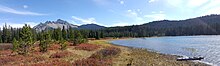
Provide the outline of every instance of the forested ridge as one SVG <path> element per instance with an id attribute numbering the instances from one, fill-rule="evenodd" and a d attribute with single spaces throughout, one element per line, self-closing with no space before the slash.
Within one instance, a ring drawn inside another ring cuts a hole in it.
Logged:
<path id="1" fill-rule="evenodd" d="M 143 37 L 160 36 L 179 36 L 196 35 L 219 35 L 220 33 L 220 15 L 209 15 L 205 16 L 194 18 L 189 19 L 185 20 L 169 20 L 155 21 L 141 25 L 136 25 L 120 27 L 112 27 L 104 29 L 105 35 L 105 36 L 112 37 Z"/>
<path id="2" fill-rule="evenodd" d="M 66 28 L 65 26 L 55 29 L 46 29 L 40 32 L 34 29 L 27 25 L 30 29 L 31 35 L 33 41 L 38 41 L 42 39 L 42 35 L 46 33 L 50 35 L 51 40 L 57 41 L 60 40 L 72 41 L 78 38 L 82 39 L 85 39 L 81 41 L 86 41 L 88 37 L 89 38 L 95 38 L 97 39 L 107 37 L 142 37 L 161 36 L 174 36 L 193 35 L 216 35 L 220 34 L 220 15 L 207 15 L 209 16 L 205 16 L 183 20 L 169 20 L 155 21 L 148 23 L 140 25 L 125 26 L 113 27 L 109 27 L 101 29 L 98 29 L 94 30 L 90 28 L 88 29 L 82 29 L 70 28 L 72 27 Z M 21 33 L 23 28 L 14 28 L 9 25 L 5 24 L 0 32 L 0 42 L 3 43 L 12 43 L 13 39 L 19 40 L 22 36 L 23 37 Z M 87 27 L 85 24 L 83 27 Z"/>

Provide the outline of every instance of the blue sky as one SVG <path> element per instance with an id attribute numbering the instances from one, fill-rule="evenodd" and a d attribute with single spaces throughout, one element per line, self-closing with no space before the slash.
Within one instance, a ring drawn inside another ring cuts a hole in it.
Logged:
<path id="1" fill-rule="evenodd" d="M 54 21 L 58 19 L 62 19 L 76 25 L 88 24 L 93 23 L 106 26 L 116 26 L 133 25 L 137 25 L 147 23 L 153 21 L 168 19 L 169 20 L 181 20 L 195 17 L 207 15 L 212 14 L 220 14 L 220 0 L 0 0 L 0 26 L 5 24 L 6 23 L 14 27 L 20 27 L 24 25 L 22 24 L 30 24 L 32 27 L 41 22 L 50 21 Z"/>

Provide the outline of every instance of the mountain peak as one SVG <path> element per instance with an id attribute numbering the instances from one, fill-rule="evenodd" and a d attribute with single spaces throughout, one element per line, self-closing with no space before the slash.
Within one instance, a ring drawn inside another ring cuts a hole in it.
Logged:
<path id="1" fill-rule="evenodd" d="M 57 21 L 46 21 L 45 23 L 41 23 L 35 26 L 34 29 L 38 30 L 36 31 L 41 31 L 47 29 L 55 29 L 59 28 L 63 29 L 63 25 L 65 29 L 70 28 L 76 28 L 79 26 L 71 24 L 66 21 L 59 19 L 55 20 Z"/>

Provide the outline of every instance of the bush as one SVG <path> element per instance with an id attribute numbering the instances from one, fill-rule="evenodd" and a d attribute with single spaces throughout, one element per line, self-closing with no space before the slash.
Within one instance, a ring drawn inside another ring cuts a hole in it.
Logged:
<path id="1" fill-rule="evenodd" d="M 74 66 L 72 65 L 71 64 L 71 63 L 67 61 L 57 59 L 53 59 L 53 60 L 48 62 L 42 63 L 38 63 L 27 65 L 28 66 Z"/>
<path id="2" fill-rule="evenodd" d="M 67 44 L 68 46 L 67 41 L 63 40 L 60 41 L 60 46 L 61 48 L 59 49 L 63 50 L 67 49 Z"/>
<path id="3" fill-rule="evenodd" d="M 100 47 L 98 45 L 90 44 L 81 44 L 77 46 L 76 45 L 75 49 L 82 50 L 92 51 L 98 49 Z"/>
<path id="4" fill-rule="evenodd" d="M 71 55 L 72 53 L 67 51 L 63 51 L 61 52 L 57 52 L 51 55 L 50 58 L 63 58 Z"/>
<path id="5" fill-rule="evenodd" d="M 89 57 L 91 58 L 104 59 L 106 59 L 116 55 L 120 53 L 122 51 L 118 48 L 112 47 L 108 47 L 110 48 L 103 49 Z"/>
<path id="6" fill-rule="evenodd" d="M 111 60 L 100 59 L 88 58 L 89 59 L 84 59 L 75 61 L 73 64 L 73 66 L 111 66 L 112 62 Z"/>
<path id="7" fill-rule="evenodd" d="M 0 46 L 0 50 L 5 50 L 12 49 L 13 45 L 8 43 L 1 43 Z"/>
<path id="8" fill-rule="evenodd" d="M 10 56 L 0 57 L 0 65 L 4 65 L 3 66 L 8 63 L 11 62 L 19 61 L 24 60 L 25 57 L 23 56 L 18 55 L 14 56 Z"/>
<path id="9" fill-rule="evenodd" d="M 8 56 L 10 57 L 1 57 L 0 60 L 0 65 L 3 65 L 9 62 L 17 61 L 16 60 L 16 58 L 12 57 Z"/>
<path id="10" fill-rule="evenodd" d="M 49 46 L 49 41 L 45 40 L 41 40 L 39 45 L 40 49 L 40 52 L 47 52 L 47 50 Z"/>

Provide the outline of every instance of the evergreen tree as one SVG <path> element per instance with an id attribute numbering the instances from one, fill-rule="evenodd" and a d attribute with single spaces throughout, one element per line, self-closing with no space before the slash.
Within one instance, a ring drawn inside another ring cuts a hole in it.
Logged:
<path id="1" fill-rule="evenodd" d="M 42 32 L 41 35 L 42 33 L 40 42 L 39 47 L 40 45 L 40 51 L 43 52 L 47 52 L 47 48 L 48 48 L 51 42 L 51 37 L 49 32 Z"/>
<path id="2" fill-rule="evenodd" d="M 3 43 L 8 43 L 9 42 L 8 37 L 9 39 L 9 33 L 8 28 L 6 23 L 4 27 L 3 25 L 3 30 L 2 39 Z"/>
<path id="3" fill-rule="evenodd" d="M 68 33 L 69 37 L 68 37 L 70 41 L 73 41 L 74 39 L 74 34 L 72 29 L 70 28 L 69 27 L 69 32 Z"/>
<path id="4" fill-rule="evenodd" d="M 59 49 L 64 50 L 67 48 L 67 41 L 62 38 L 60 42 L 61 43 L 59 43 L 61 48 Z"/>
<path id="5" fill-rule="evenodd" d="M 0 43 L 2 43 L 2 32 L 0 27 Z"/>
<path id="6" fill-rule="evenodd" d="M 21 29 L 19 43 L 18 53 L 23 55 L 27 55 L 25 54 L 29 53 L 30 49 L 31 49 L 33 44 L 34 44 L 33 41 L 31 27 L 26 24 L 25 23 L 25 27 L 24 25 L 22 29 Z"/>
<path id="7" fill-rule="evenodd" d="M 100 35 L 98 31 L 96 31 L 95 35 L 96 33 L 95 37 L 96 39 L 100 39 Z"/>
<path id="8" fill-rule="evenodd" d="M 65 28 L 65 26 L 63 26 L 62 33 L 62 38 L 65 40 L 67 40 L 67 32 Z"/>
<path id="9" fill-rule="evenodd" d="M 53 35 L 55 39 L 59 41 L 60 40 L 62 39 L 62 35 L 61 28 L 56 29 L 54 31 L 54 35 Z"/>
<path id="10" fill-rule="evenodd" d="M 18 42 L 14 37 L 13 41 L 12 45 L 13 43 L 13 49 L 12 47 L 13 52 L 17 52 L 19 46 Z"/>
<path id="11" fill-rule="evenodd" d="M 73 40 L 74 45 L 81 44 L 82 42 L 82 38 L 83 40 L 81 33 L 77 30 L 75 30 L 74 33 L 74 42 Z"/>

